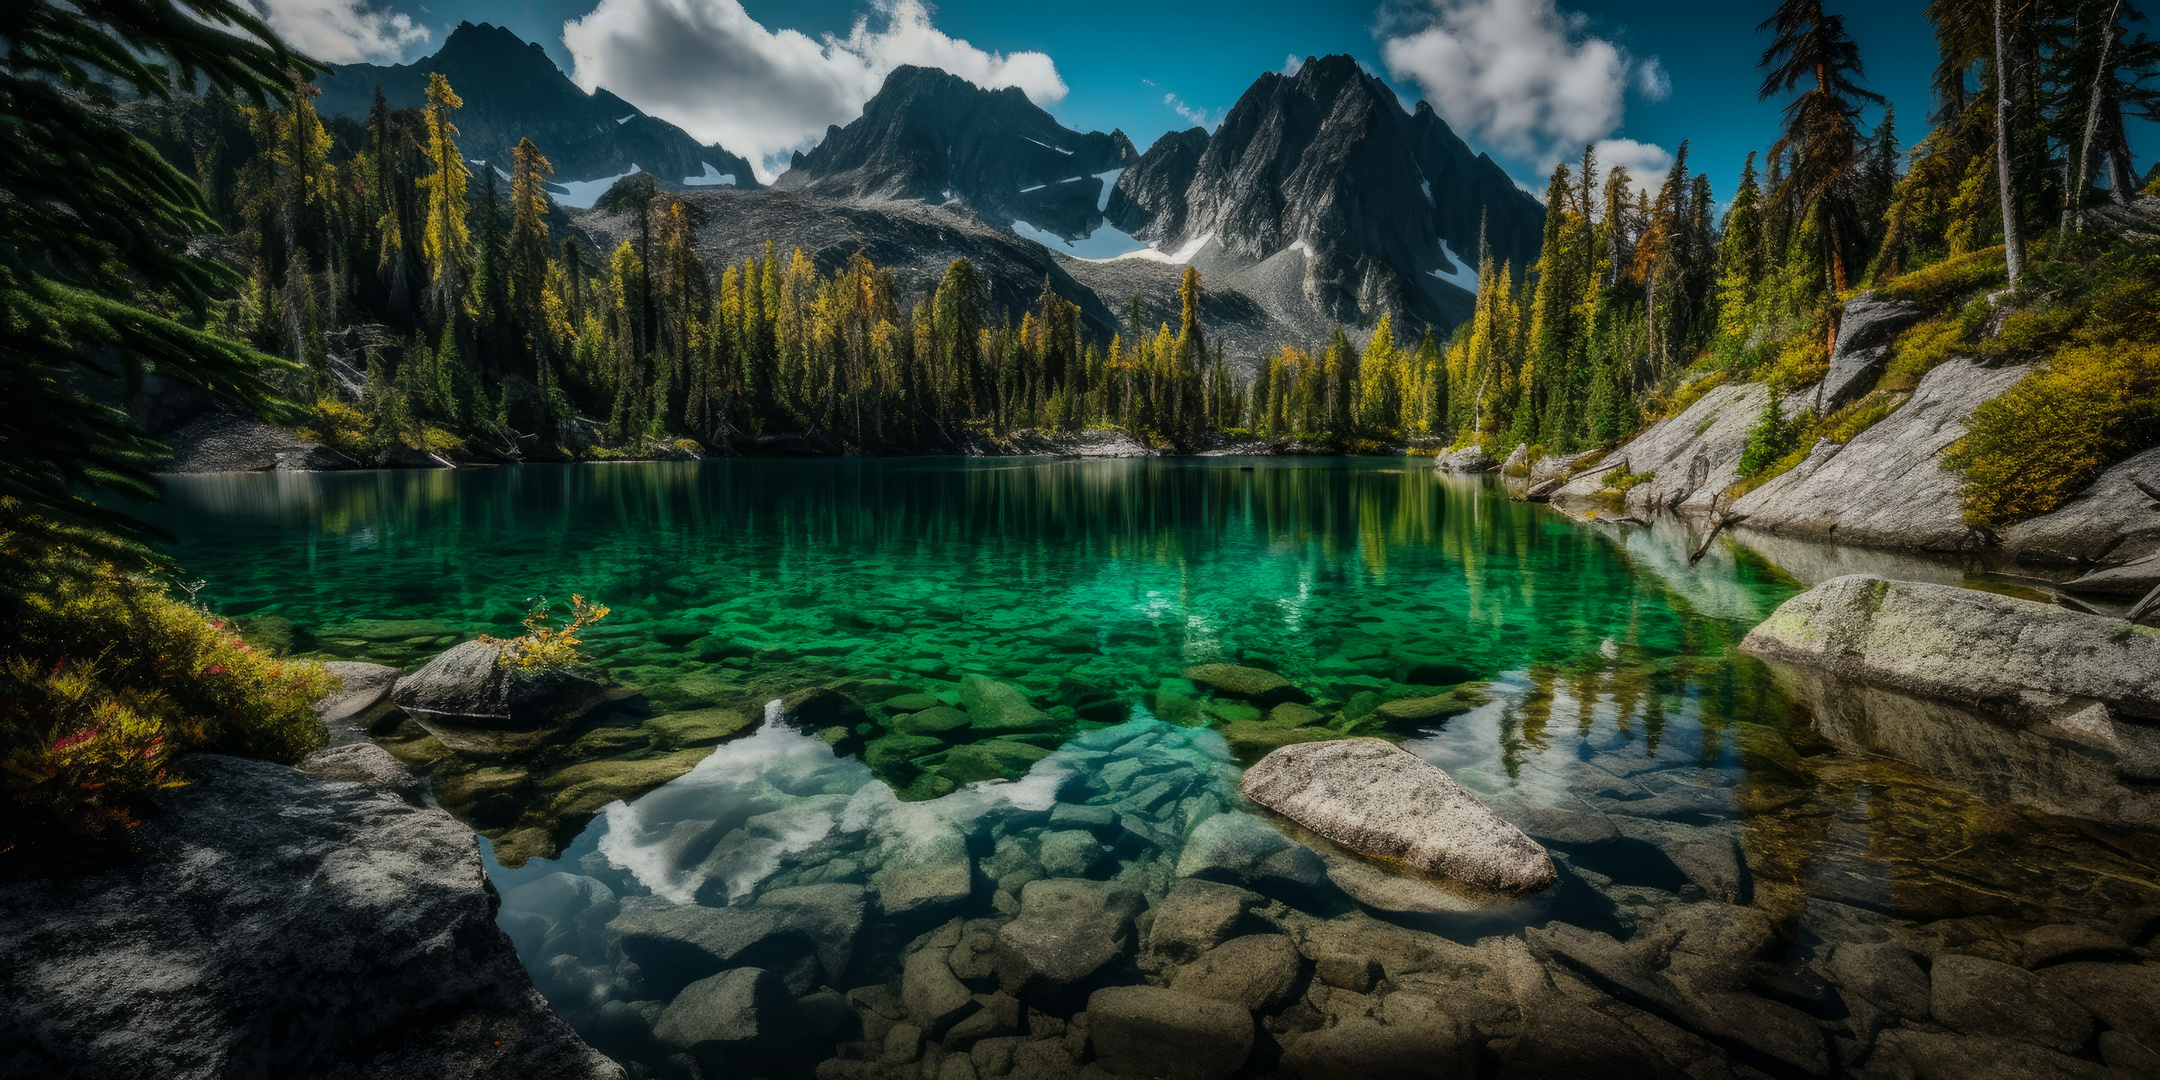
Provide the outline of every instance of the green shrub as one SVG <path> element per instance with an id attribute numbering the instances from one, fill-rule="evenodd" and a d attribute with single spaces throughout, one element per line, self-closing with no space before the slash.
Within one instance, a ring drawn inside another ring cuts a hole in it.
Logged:
<path id="1" fill-rule="evenodd" d="M 1603 487 L 1623 493 L 1638 485 L 1654 479 L 1655 470 L 1638 474 L 1630 472 L 1625 466 L 1607 474 L 1603 481 Z"/>
<path id="2" fill-rule="evenodd" d="M 1929 266 L 1903 273 L 1877 289 L 1878 293 L 1893 300 L 1929 304 L 1946 304 L 1977 293 L 2004 287 L 2008 282 L 2004 248 L 2000 245 L 1949 258 Z"/>
<path id="3" fill-rule="evenodd" d="M 365 459 L 380 449 L 368 417 L 357 408 L 332 398 L 322 398 L 315 402 L 309 423 L 298 432 L 302 438 L 321 443 L 350 457 Z"/>
<path id="4" fill-rule="evenodd" d="M 1964 470 L 1967 480 L 1961 497 L 1966 519 L 1974 525 L 1994 527 L 2051 510 L 2092 481 L 2110 464 L 2160 438 L 2160 343 L 2146 341 L 2076 346 L 2062 351 L 2042 370 L 2030 374 L 2002 396 L 1979 407 L 1968 424 L 1968 434 L 1951 446 L 1945 466 Z"/>
<path id="5" fill-rule="evenodd" d="M 1772 390 L 1755 426 L 1750 429 L 1748 441 L 1737 468 L 1738 474 L 1742 479 L 1757 476 L 1794 451 L 1796 445 L 1813 425 L 1815 417 L 1805 410 L 1788 419 L 1782 412 L 1781 394 Z"/>
<path id="6" fill-rule="evenodd" d="M 337 680 L 312 663 L 281 659 L 248 644 L 225 622 L 174 600 L 156 583 L 105 568 L 85 574 L 64 572 L 61 559 L 22 542 L 22 533 L 0 527 L 0 548 L 28 588 L 9 599 L 13 617 L 0 632 L 0 800 L 0 850 L 57 834 L 96 838 L 134 822 L 145 795 L 181 783 L 168 766 L 180 753 L 206 751 L 294 762 L 326 741 L 326 733 L 312 706 Z"/>

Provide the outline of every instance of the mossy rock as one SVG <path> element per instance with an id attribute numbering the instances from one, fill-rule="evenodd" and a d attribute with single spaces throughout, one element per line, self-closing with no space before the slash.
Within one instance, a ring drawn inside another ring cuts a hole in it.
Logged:
<path id="1" fill-rule="evenodd" d="M 461 637 L 461 631 L 446 623 L 429 620 L 393 620 L 361 619 L 322 627 L 316 633 L 323 638 L 356 639 L 369 642 L 430 642 L 446 636 Z"/>
<path id="2" fill-rule="evenodd" d="M 753 729 L 757 722 L 753 717 L 737 709 L 716 707 L 668 714 L 648 719 L 643 727 L 657 745 L 669 748 L 713 746 L 729 738 Z"/>
<path id="3" fill-rule="evenodd" d="M 1292 702 L 1286 702 L 1275 706 L 1266 713 L 1266 721 L 1279 726 L 1318 726 L 1325 722 L 1325 715 L 1305 704 Z"/>
<path id="4" fill-rule="evenodd" d="M 1010 739 L 997 738 L 957 747 L 948 754 L 935 773 L 958 786 L 989 779 L 1016 779 L 1024 775 L 1038 761 L 1050 754 L 1051 750 Z"/>
<path id="5" fill-rule="evenodd" d="M 512 766 L 488 766 L 459 772 L 443 771 L 434 776 L 433 786 L 438 799 L 448 806 L 471 805 L 490 796 L 514 792 L 528 784 L 532 778 L 527 770 Z"/>
<path id="6" fill-rule="evenodd" d="M 961 698 L 972 727 L 978 731 L 994 733 L 1041 730 L 1052 726 L 1056 721 L 1034 706 L 1025 692 L 1018 687 L 977 676 L 969 676 L 961 681 Z"/>
<path id="7" fill-rule="evenodd" d="M 566 748 L 573 755 L 580 758 L 610 757 L 644 747 L 653 740 L 653 733 L 646 728 L 600 727 L 584 733 Z"/>
<path id="8" fill-rule="evenodd" d="M 557 821 L 594 813 L 617 799 L 629 801 L 690 771 L 711 752 L 701 748 L 681 751 L 661 757 L 638 759 L 614 759 L 586 762 L 566 768 L 548 776 L 542 783 L 547 787 L 559 789 L 549 802 L 549 812 Z"/>
<path id="9" fill-rule="evenodd" d="M 1445 694 L 1393 700 L 1379 704 L 1371 713 L 1389 725 L 1432 723 L 1465 713 L 1487 702 L 1488 697 L 1479 686 L 1462 686 Z"/>
<path id="10" fill-rule="evenodd" d="M 1233 723 L 1259 720 L 1262 716 L 1261 710 L 1256 706 L 1242 702 L 1228 701 L 1215 701 L 1207 704 L 1201 711 L 1220 723 Z"/>
<path id="11" fill-rule="evenodd" d="M 1185 678 L 1221 694 L 1244 699 L 1263 706 L 1291 700 L 1307 700 L 1308 696 L 1280 675 L 1257 668 L 1218 663 L 1193 666 L 1184 670 Z"/>
<path id="12" fill-rule="evenodd" d="M 1164 722 L 1189 727 L 1205 726 L 1206 722 L 1201 715 L 1200 703 L 1187 695 L 1172 690 L 1158 690 L 1146 696 L 1149 711 Z"/>
<path id="13" fill-rule="evenodd" d="M 968 715 L 957 709 L 940 704 L 896 717 L 893 726 L 900 733 L 914 735 L 936 735 L 969 727 L 970 721 Z"/>
<path id="14" fill-rule="evenodd" d="M 945 745 L 944 741 L 930 736 L 893 733 L 868 742 L 863 751 L 863 757 L 875 775 L 897 788 L 905 786 L 917 776 L 921 769 L 915 759 L 937 751 Z"/>
<path id="15" fill-rule="evenodd" d="M 884 702 L 885 708 L 892 713 L 912 713 L 943 706 L 944 702 L 936 696 L 925 693 L 909 693 L 894 697 Z"/>
<path id="16" fill-rule="evenodd" d="M 1235 758 L 1250 763 L 1281 747 L 1300 743 L 1344 738 L 1346 734 L 1324 726 L 1265 720 L 1236 722 L 1224 726 L 1218 730 L 1228 743 Z"/>

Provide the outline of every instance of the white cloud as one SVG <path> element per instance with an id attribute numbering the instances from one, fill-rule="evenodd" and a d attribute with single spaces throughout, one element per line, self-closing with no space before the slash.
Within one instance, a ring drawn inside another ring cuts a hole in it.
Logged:
<path id="1" fill-rule="evenodd" d="M 1633 190 L 1655 192 L 1662 184 L 1674 161 L 1673 155 L 1657 145 L 1643 143 L 1630 139 L 1606 139 L 1596 143 L 1600 175 L 1597 182 L 1602 186 L 1604 174 L 1614 165 L 1624 166 L 1628 172 Z"/>
<path id="2" fill-rule="evenodd" d="M 407 47 L 430 40 L 428 29 L 414 25 L 409 15 L 373 8 L 363 0 L 250 0 L 257 14 L 289 45 L 302 54 L 327 63 L 397 63 Z"/>
<path id="3" fill-rule="evenodd" d="M 1638 59 L 1612 42 L 1585 32 L 1586 17 L 1559 9 L 1553 0 L 1426 0 L 1409 23 L 1390 21 L 1381 56 L 1393 77 L 1415 83 L 1450 124 L 1479 137 L 1501 153 L 1546 168 L 1620 128 L 1629 90 L 1655 101 L 1670 93 L 1670 80 L 1654 58 Z"/>
<path id="4" fill-rule="evenodd" d="M 908 63 L 940 68 L 988 88 L 1017 86 L 1039 105 L 1058 103 L 1068 92 L 1050 57 L 1040 52 L 991 53 L 937 31 L 922 0 L 881 0 L 875 30 L 869 17 L 859 18 L 846 38 L 828 35 L 815 40 L 793 29 L 769 30 L 746 14 L 739 0 L 602 0 L 590 14 L 564 24 L 563 40 L 573 59 L 573 78 L 587 90 L 603 86 L 647 112 L 750 159 L 761 180 L 770 180 L 786 163 L 788 152 L 813 145 L 830 125 L 852 122 L 894 68 Z"/>
<path id="5" fill-rule="evenodd" d="M 1305 61 L 1294 54 L 1288 54 L 1284 64 L 1277 73 L 1286 77 L 1295 76 L 1302 68 Z"/>
<path id="6" fill-rule="evenodd" d="M 1220 115 L 1211 118 L 1206 108 L 1195 108 L 1187 104 L 1174 93 L 1165 93 L 1164 103 L 1190 124 L 1211 130 L 1223 119 Z"/>

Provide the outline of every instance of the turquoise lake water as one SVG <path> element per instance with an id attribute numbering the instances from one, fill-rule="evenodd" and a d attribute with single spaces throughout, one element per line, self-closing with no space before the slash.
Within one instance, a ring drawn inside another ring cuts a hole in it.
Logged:
<path id="1" fill-rule="evenodd" d="M 305 654 L 412 665 L 464 636 L 513 633 L 532 600 L 581 593 L 613 609 L 587 637 L 592 664 L 633 696 L 539 751 L 498 761 L 451 753 L 393 715 L 376 734 L 434 775 L 437 793 L 485 837 L 508 929 L 545 994 L 595 1045 L 657 1076 L 680 1049 L 654 1032 L 686 984 L 755 960 L 814 1013 L 820 995 L 887 981 L 940 924 L 969 933 L 1012 915 L 1027 882 L 1054 876 L 1111 882 L 1154 900 L 1187 875 L 1234 882 L 1320 918 L 1363 911 L 1465 942 L 1559 919 L 1625 936 L 1672 905 L 1712 899 L 1757 905 L 1807 936 L 1834 937 L 1830 908 L 1870 919 L 2105 917 L 2146 901 L 2125 875 L 2151 874 L 2143 841 L 2102 840 L 1976 786 L 1831 744 L 1813 722 L 1823 696 L 1737 651 L 1742 636 L 1803 584 L 1746 547 L 1722 539 L 1692 568 L 1688 531 L 1581 522 L 1412 458 L 1120 461 L 1001 459 L 781 460 L 172 478 L 170 505 L 154 510 L 206 604 Z M 1563 881 L 1536 898 L 1480 899 L 1425 881 L 1408 897 L 1374 893 L 1376 868 L 1255 812 L 1235 792 L 1239 770 L 1277 737 L 1260 710 L 1185 679 L 1188 667 L 1216 662 L 1277 672 L 1309 699 L 1313 725 L 1387 737 L 1446 770 L 1514 821 L 1562 811 L 1577 829 L 1547 827 Z M 1026 739 L 981 741 L 1023 754 L 1002 779 L 928 786 L 968 747 L 964 730 L 878 759 L 879 742 L 924 703 L 961 704 L 970 677 L 1012 686 L 1051 719 Z M 732 959 L 690 949 L 646 924 L 684 913 L 720 920 L 760 915 L 786 924 Z M 784 717 L 776 699 L 814 686 L 839 690 L 864 708 L 822 734 Z M 1376 705 L 1445 693 L 1463 702 L 1436 720 L 1380 724 Z M 740 732 L 712 749 L 655 734 L 729 715 Z M 773 1068 L 800 1072 L 847 1041 L 836 1033 L 793 1046 Z M 652 776 L 603 805 L 623 776 Z"/>

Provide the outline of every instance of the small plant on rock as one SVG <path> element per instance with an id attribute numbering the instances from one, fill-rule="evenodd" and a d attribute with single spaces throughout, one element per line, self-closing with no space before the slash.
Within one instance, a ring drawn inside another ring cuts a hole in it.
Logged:
<path id="1" fill-rule="evenodd" d="M 610 615 L 610 608 L 591 603 L 581 595 L 572 594 L 570 620 L 559 628 L 555 627 L 552 606 L 545 598 L 540 599 L 522 620 L 526 632 L 516 638 L 502 639 L 481 635 L 479 641 L 500 646 L 498 662 L 505 666 L 525 668 L 559 668 L 573 666 L 582 661 L 580 632 Z"/>

